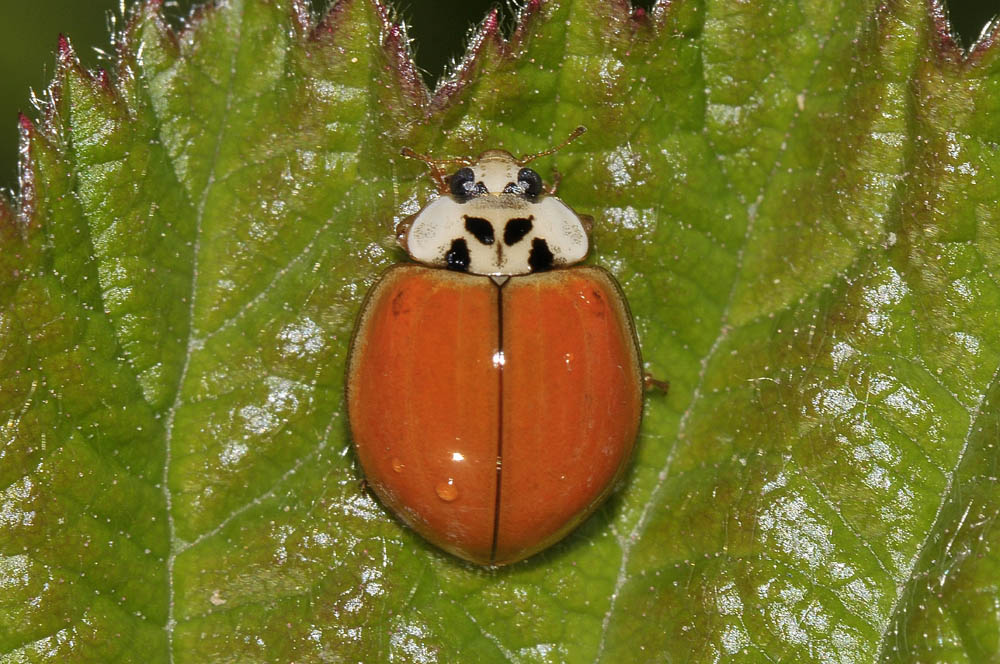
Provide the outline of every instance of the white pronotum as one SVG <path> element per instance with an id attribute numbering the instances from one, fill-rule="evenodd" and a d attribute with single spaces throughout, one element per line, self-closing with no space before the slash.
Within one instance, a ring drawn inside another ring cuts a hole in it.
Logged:
<path id="1" fill-rule="evenodd" d="M 540 177 L 531 169 L 523 167 L 506 151 L 492 150 L 483 153 L 474 164 L 459 170 L 449 178 L 450 193 L 435 199 L 411 219 L 403 237 L 405 248 L 414 260 L 427 264 L 480 275 L 513 276 L 569 265 L 586 257 L 589 244 L 587 228 L 579 216 L 558 198 L 544 193 Z"/>

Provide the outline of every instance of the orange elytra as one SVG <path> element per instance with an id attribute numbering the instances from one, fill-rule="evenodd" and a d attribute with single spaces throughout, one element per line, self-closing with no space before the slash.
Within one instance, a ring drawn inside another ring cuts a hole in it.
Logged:
<path id="1" fill-rule="evenodd" d="M 544 189 L 539 174 L 523 165 L 538 155 L 517 159 L 505 151 L 489 150 L 472 163 L 424 158 L 443 194 L 400 225 L 399 240 L 415 262 L 391 267 L 372 288 L 360 313 L 347 365 L 347 401 L 352 437 L 367 483 L 385 506 L 426 539 L 454 555 L 482 565 L 509 565 L 554 544 L 591 514 L 608 495 L 627 467 L 637 434 L 642 407 L 643 377 L 637 341 L 626 300 L 614 278 L 602 268 L 575 265 L 588 254 L 590 223 Z M 444 178 L 440 165 L 457 162 L 462 168 Z"/>

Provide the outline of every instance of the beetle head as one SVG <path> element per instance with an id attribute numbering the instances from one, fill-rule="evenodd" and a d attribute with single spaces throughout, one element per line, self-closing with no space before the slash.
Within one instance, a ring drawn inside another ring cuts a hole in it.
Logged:
<path id="1" fill-rule="evenodd" d="M 562 144 L 546 151 L 518 159 L 504 150 L 485 150 L 474 162 L 466 163 L 459 160 L 432 160 L 407 149 L 403 153 L 420 159 L 431 167 L 431 173 L 443 195 L 403 222 L 398 230 L 400 242 L 414 260 L 438 267 L 490 276 L 510 276 L 546 270 L 580 262 L 589 250 L 589 219 L 578 215 L 555 196 L 546 193 L 540 175 L 524 165 L 536 158 L 553 152 L 584 132 L 581 126 Z M 448 177 L 442 175 L 441 166 L 449 163 L 461 166 Z"/>

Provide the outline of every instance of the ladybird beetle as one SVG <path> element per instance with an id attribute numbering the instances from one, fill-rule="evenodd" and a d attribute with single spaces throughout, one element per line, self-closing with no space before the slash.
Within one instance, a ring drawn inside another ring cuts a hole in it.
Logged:
<path id="1" fill-rule="evenodd" d="M 617 281 L 602 267 L 574 266 L 588 255 L 590 222 L 543 188 L 541 177 L 525 164 L 566 144 L 584 131 L 580 127 L 561 146 L 519 159 L 502 150 L 487 150 L 474 161 L 436 160 L 403 151 L 428 163 L 441 195 L 398 226 L 398 239 L 414 262 L 390 267 L 368 294 L 358 319 L 347 364 L 347 408 L 354 445 L 368 485 L 399 518 L 438 547 L 482 566 L 516 563 L 558 541 L 595 510 L 623 474 L 633 450 L 641 415 L 643 382 L 638 344 L 627 303 Z M 447 178 L 440 167 L 450 162 L 462 166 Z"/>

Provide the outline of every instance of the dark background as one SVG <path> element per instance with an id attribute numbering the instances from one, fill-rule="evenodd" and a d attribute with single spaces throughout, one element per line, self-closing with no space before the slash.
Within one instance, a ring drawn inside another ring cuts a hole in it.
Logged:
<path id="1" fill-rule="evenodd" d="M 58 33 L 66 33 L 85 65 L 94 68 L 108 63 L 96 48 L 110 53 L 109 29 L 112 15 L 121 15 L 120 4 L 130 4 L 136 0 L 1 0 L 0 5 L 0 76 L 3 92 L 0 96 L 0 187 L 12 188 L 16 182 L 17 146 L 17 111 L 25 111 L 31 118 L 38 118 L 30 99 L 33 90 L 41 95 L 53 74 Z M 470 27 L 482 19 L 491 6 L 500 6 L 508 22 L 513 13 L 508 3 L 495 0 L 394 0 L 393 4 L 410 27 L 409 33 L 415 42 L 416 62 L 430 85 L 440 76 L 449 60 L 460 56 Z M 948 4 L 952 24 L 962 43 L 968 46 L 976 39 L 986 22 L 1000 11 L 1000 0 L 951 0 Z M 196 0 L 165 0 L 166 11 L 176 26 Z M 309 0 L 316 11 L 325 9 L 332 0 Z M 641 0 L 633 4 L 648 7 L 654 0 Z"/>

